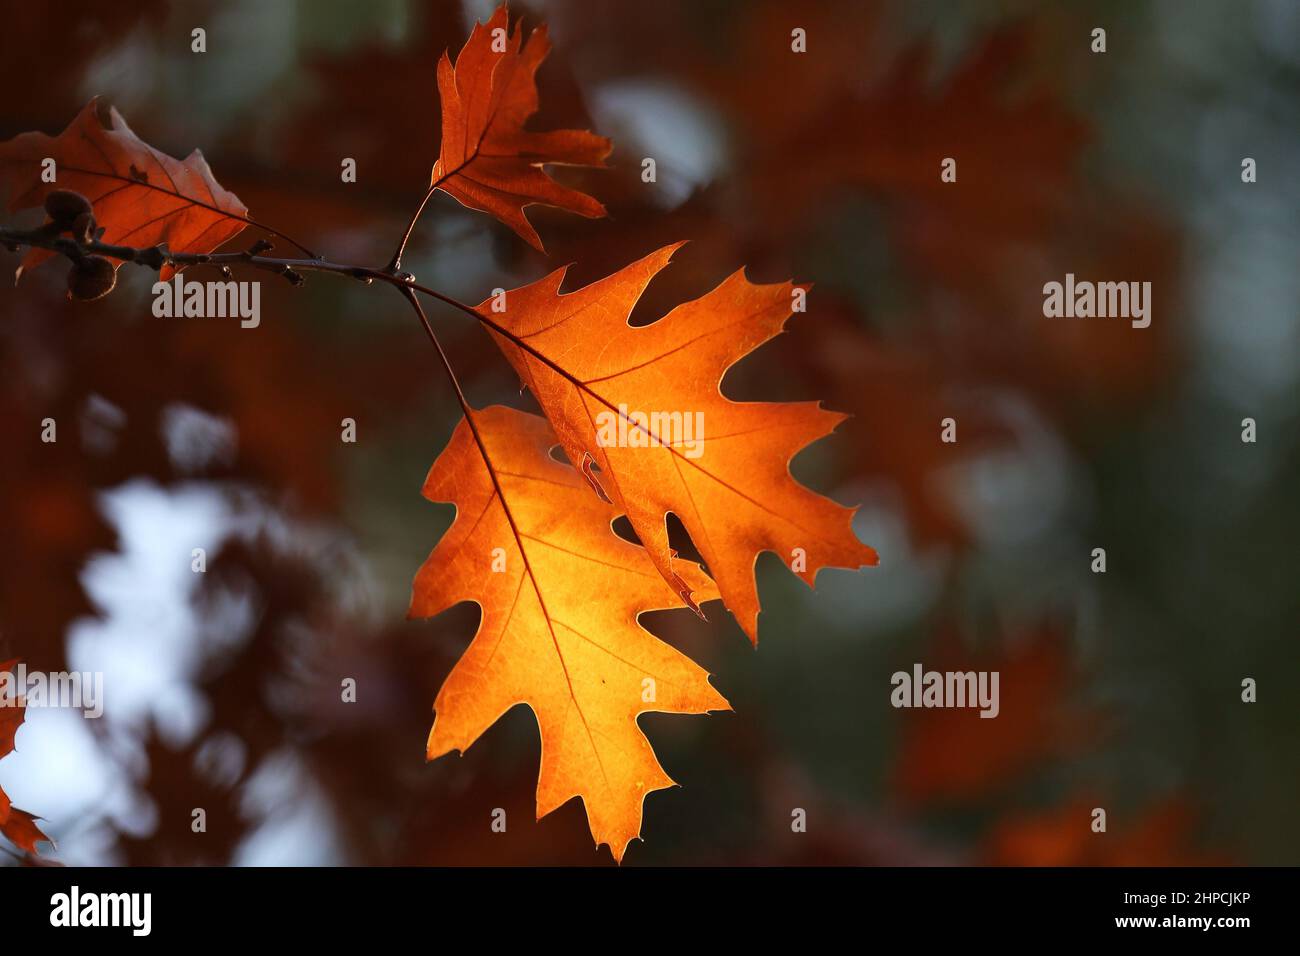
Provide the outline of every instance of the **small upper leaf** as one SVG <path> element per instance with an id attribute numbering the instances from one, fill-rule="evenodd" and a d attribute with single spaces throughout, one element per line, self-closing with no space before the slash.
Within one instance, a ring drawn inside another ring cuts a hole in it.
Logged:
<path id="1" fill-rule="evenodd" d="M 248 226 L 247 209 L 235 195 L 218 185 L 203 155 L 196 149 L 183 161 L 170 157 L 141 140 L 127 125 L 118 110 L 94 98 L 57 138 L 31 131 L 0 144 L 0 183 L 7 187 L 10 211 L 41 205 L 48 192 L 67 189 L 81 194 L 91 201 L 96 222 L 104 230 L 103 243 L 147 248 L 164 242 L 171 250 L 203 254 L 214 251 Z M 31 249 L 21 268 L 31 268 L 53 255 L 45 249 Z M 47 157 L 55 161 L 55 182 L 46 182 L 42 177 Z M 162 270 L 162 279 L 169 279 L 175 271 L 170 265 Z"/>
<path id="2" fill-rule="evenodd" d="M 509 32 L 506 5 L 500 6 L 486 24 L 476 24 L 454 67 L 444 51 L 438 66 L 438 84 L 442 105 L 442 138 L 439 157 L 432 170 L 431 184 L 455 197 L 462 205 L 492 214 L 540 251 L 544 247 L 522 210 L 530 204 L 546 204 L 593 218 L 606 215 L 604 206 L 589 195 L 557 184 L 540 168 L 546 164 L 601 166 L 612 146 L 609 140 L 584 130 L 526 131 L 523 124 L 539 109 L 535 72 L 551 48 L 544 25 L 525 37 L 519 23 Z"/>

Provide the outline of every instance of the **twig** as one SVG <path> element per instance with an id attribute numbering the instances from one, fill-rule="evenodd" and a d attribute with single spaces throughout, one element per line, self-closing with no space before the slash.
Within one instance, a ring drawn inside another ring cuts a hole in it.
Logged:
<path id="1" fill-rule="evenodd" d="M 261 239 L 245 252 L 208 254 L 172 252 L 165 245 L 134 247 L 110 244 L 97 240 L 81 241 L 62 234 L 54 234 L 46 227 L 29 230 L 16 230 L 0 226 L 0 244 L 14 251 L 23 246 L 46 249 L 76 260 L 89 255 L 98 255 L 159 270 L 166 266 L 211 266 L 228 272 L 231 265 L 244 265 L 281 275 L 296 285 L 302 282 L 302 273 L 312 271 L 336 273 L 367 281 L 384 278 L 398 285 L 403 282 L 400 276 L 319 258 L 281 258 L 262 255 L 274 246 L 269 242 Z"/>
<path id="2" fill-rule="evenodd" d="M 229 274 L 231 265 L 243 265 L 280 275 L 297 285 L 302 283 L 304 273 L 323 272 L 346 276 L 369 284 L 377 280 L 408 292 L 425 294 L 464 313 L 534 357 L 568 382 L 647 435 L 651 434 L 645 426 L 634 420 L 625 412 L 527 341 L 470 305 L 415 281 L 415 276 L 391 267 L 381 269 L 335 262 L 322 258 L 307 259 L 270 257 L 260 254 L 273 246 L 265 240 L 260 240 L 246 252 L 208 254 L 174 253 L 161 246 L 139 248 L 106 244 L 96 240 L 84 241 L 55 233 L 48 225 L 33 230 L 21 231 L 0 227 L 0 245 L 15 249 L 24 245 L 52 250 L 75 260 L 89 254 L 97 254 L 158 269 L 168 264 L 175 266 L 214 266 Z M 433 331 L 422 311 L 417 310 L 430 335 Z M 669 451 L 680 456 L 680 452 L 669 444 Z"/>

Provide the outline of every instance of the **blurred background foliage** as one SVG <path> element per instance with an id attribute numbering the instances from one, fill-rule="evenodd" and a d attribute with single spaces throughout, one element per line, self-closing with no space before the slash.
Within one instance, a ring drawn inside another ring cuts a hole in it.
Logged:
<path id="1" fill-rule="evenodd" d="M 539 1 L 512 11 L 549 24 L 557 49 L 541 70 L 538 127 L 589 126 L 616 141 L 610 170 L 572 172 L 612 213 L 598 222 L 532 209 L 549 258 L 444 196 L 431 203 L 405 264 L 425 282 L 472 303 L 571 261 L 570 287 L 603 275 L 671 240 L 692 239 L 639 305 L 633 321 L 649 321 L 745 264 L 754 281 L 814 281 L 809 313 L 727 376 L 732 398 L 816 398 L 855 417 L 794 462 L 802 481 L 860 509 L 856 529 L 882 556 L 878 570 L 825 572 L 814 595 L 769 554 L 760 559 L 760 649 L 726 616 L 652 615 L 651 627 L 707 667 L 736 712 L 707 718 L 649 715 L 642 722 L 679 789 L 653 794 L 630 863 L 1295 864 L 1300 858 L 1296 740 L 1300 414 L 1300 7 L 1289 0 L 1059 3 Z M 577 801 L 534 824 L 538 743 L 531 713 L 517 707 L 464 756 L 423 762 L 434 694 L 476 625 L 470 605 L 428 622 L 404 620 L 412 575 L 452 518 L 418 491 L 459 414 L 433 353 L 398 296 L 318 275 L 300 289 L 264 282 L 262 326 L 151 317 L 146 272 L 128 267 L 111 298 L 91 305 L 65 302 L 58 266 L 0 286 L 0 539 L 0 659 L 21 655 L 32 670 L 103 670 L 106 718 L 33 708 L 0 777 L 13 802 L 45 817 L 63 863 L 458 864 L 601 863 Z M 111 99 L 145 141 L 180 157 L 196 146 L 257 217 L 344 261 L 382 264 L 427 181 L 439 134 L 434 64 L 491 5 L 413 0 L 4 4 L 0 136 L 61 129 L 93 94 Z M 912 667 L 1000 670 L 1002 716 L 889 708 L 890 674 Z M 1043 319 L 1041 286 L 1066 274 L 1153 284 L 1154 322 Z M 447 310 L 433 315 L 473 402 L 535 407 L 480 329 Z M 1108 834 L 1088 831 L 1093 806 L 1108 808 Z M 940 184 L 939 162 L 958 158 L 958 184 Z M 208 573 L 190 573 L 191 548 L 209 549 Z M 58 419 L 58 444 L 39 443 L 44 417 Z M 1259 703 L 1240 702 L 1242 678 L 1259 680 Z M 941 418 L 958 420 L 957 444 L 939 442 Z M 342 678 L 358 680 L 358 703 L 339 703 Z M 359 442 L 339 442 L 341 418 L 358 421 Z M 357 159 L 358 183 L 340 183 L 341 158 Z M 1095 26 L 1109 32 L 1104 56 L 1088 50 Z M 1245 416 L 1258 420 L 1258 444 L 1239 440 Z M 1107 549 L 1107 573 L 1089 572 L 1093 547 Z M 792 28 L 807 30 L 808 53 L 790 52 Z M 808 833 L 791 833 L 792 808 L 808 811 Z M 488 829 L 494 807 L 507 809 L 507 834 Z M 1244 156 L 1258 161 L 1259 182 L 1241 183 Z M 207 29 L 207 53 L 189 52 L 195 26 Z M 658 183 L 641 182 L 642 158 L 656 158 Z M 207 833 L 191 832 L 192 808 L 207 810 Z"/>

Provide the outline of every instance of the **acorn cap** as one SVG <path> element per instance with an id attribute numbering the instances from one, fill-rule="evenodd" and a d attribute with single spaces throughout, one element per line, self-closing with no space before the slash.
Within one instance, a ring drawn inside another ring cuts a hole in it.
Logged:
<path id="1" fill-rule="evenodd" d="M 116 280 L 116 270 L 109 260 L 100 256 L 92 255 L 73 261 L 68 273 L 68 295 L 70 299 L 82 301 L 92 301 L 107 295 L 114 288 Z"/>
<path id="2" fill-rule="evenodd" d="M 89 200 L 79 193 L 68 190 L 54 190 L 47 194 L 44 200 L 44 207 L 51 220 L 62 225 L 71 226 L 81 215 L 90 215 L 92 211 L 92 206 Z"/>

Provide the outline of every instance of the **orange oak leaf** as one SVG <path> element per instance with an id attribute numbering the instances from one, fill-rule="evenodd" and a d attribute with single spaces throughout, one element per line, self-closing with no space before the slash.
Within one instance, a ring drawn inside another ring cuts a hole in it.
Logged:
<path id="1" fill-rule="evenodd" d="M 477 23 L 453 66 L 445 51 L 439 61 L 437 81 L 442 105 L 442 137 L 439 157 L 433 168 L 430 188 L 442 189 L 467 207 L 490 213 L 540 251 L 543 245 L 522 211 L 530 204 L 545 204 L 593 218 L 606 215 L 604 206 L 589 195 L 557 184 L 540 168 L 546 164 L 602 166 L 611 149 L 610 140 L 582 130 L 526 131 L 523 126 L 539 107 L 535 73 L 551 48 L 545 26 L 538 27 L 525 39 L 519 23 L 509 32 L 507 8 L 503 3 L 485 25 Z"/>
<path id="2" fill-rule="evenodd" d="M 682 606 L 679 599 L 657 574 L 644 549 L 617 536 L 610 525 L 619 512 L 592 495 L 573 468 L 549 456 L 556 439 L 543 418 L 495 405 L 462 420 L 430 471 L 422 492 L 428 500 L 456 504 L 456 519 L 415 577 L 409 617 L 428 618 L 466 600 L 480 604 L 482 616 L 478 633 L 437 694 L 427 753 L 429 760 L 453 750 L 463 751 L 510 708 L 525 702 L 537 717 L 542 744 L 536 806 L 539 819 L 577 795 L 583 799 L 594 839 L 621 861 L 628 843 L 639 835 L 645 795 L 673 785 L 636 722 L 643 712 L 698 713 L 731 709 L 700 667 L 638 625 L 641 612 Z M 694 565 L 679 570 L 704 600 L 717 597 L 709 579 Z"/>
<path id="3" fill-rule="evenodd" d="M 0 787 L 0 832 L 16 845 L 27 852 L 37 855 L 36 842 L 49 839 L 36 824 L 37 817 L 12 805 L 6 793 Z M 25 717 L 25 707 L 21 695 L 0 692 L 0 759 L 14 750 L 16 734 Z M 11 673 L 18 662 L 16 659 L 0 663 L 0 673 Z"/>
<path id="4" fill-rule="evenodd" d="M 171 250 L 202 254 L 212 252 L 249 226 L 248 211 L 238 197 L 219 186 L 201 152 L 196 149 L 183 161 L 170 157 L 139 139 L 115 108 L 95 97 L 57 138 L 38 132 L 26 132 L 0 144 L 0 179 L 8 189 L 10 212 L 40 205 L 49 192 L 62 189 L 78 192 L 91 201 L 96 223 L 104 228 L 103 243 L 147 248 L 164 242 Z M 18 272 L 33 267 L 54 254 L 45 249 L 31 249 Z M 55 182 L 44 181 L 45 159 L 54 159 Z M 176 270 L 167 265 L 160 278 L 169 280 Z"/>
<path id="5" fill-rule="evenodd" d="M 571 461 L 578 462 L 589 482 L 627 516 L 656 567 L 689 604 L 691 587 L 679 577 L 664 518 L 671 511 L 681 520 L 719 588 L 724 603 L 755 643 L 760 608 L 753 568 L 761 551 L 775 551 L 812 587 L 819 568 L 875 565 L 877 554 L 857 540 L 851 526 L 854 509 L 843 507 L 796 482 L 788 463 L 799 450 L 833 430 L 846 416 L 822 409 L 819 402 L 778 403 L 734 402 L 721 393 L 721 378 L 732 364 L 783 330 L 797 287 L 789 283 L 756 285 L 739 270 L 705 296 L 683 304 L 649 326 L 631 327 L 627 318 L 650 280 L 667 264 L 680 243 L 657 251 L 610 276 L 574 292 L 559 294 L 565 268 L 506 294 L 504 312 L 494 309 L 491 298 L 475 308 L 542 407 Z"/>

